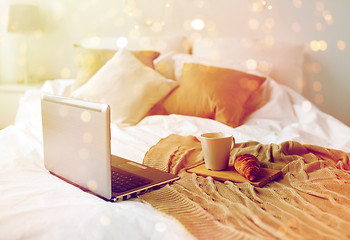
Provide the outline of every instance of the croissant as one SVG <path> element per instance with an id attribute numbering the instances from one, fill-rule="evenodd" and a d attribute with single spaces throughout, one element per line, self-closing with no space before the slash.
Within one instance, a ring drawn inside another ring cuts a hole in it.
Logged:
<path id="1" fill-rule="evenodd" d="M 260 164 L 259 160 L 253 155 L 251 154 L 244 154 L 236 157 L 234 161 L 234 167 L 238 173 L 239 173 L 243 176 L 250 181 L 253 181 L 258 177 L 260 169 Z"/>

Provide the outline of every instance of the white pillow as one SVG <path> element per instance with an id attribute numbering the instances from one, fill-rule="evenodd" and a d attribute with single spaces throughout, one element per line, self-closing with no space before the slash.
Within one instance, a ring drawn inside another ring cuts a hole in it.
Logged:
<path id="1" fill-rule="evenodd" d="M 174 88 L 178 85 L 175 81 L 167 79 L 157 72 L 141 63 L 138 59 L 125 49 L 120 49 L 95 75 L 88 80 L 88 82 L 73 92 L 71 97 L 96 102 L 101 102 L 109 104 L 111 108 L 111 121 L 116 124 L 123 125 L 130 125 L 138 123 L 146 114 L 153 105 L 159 101 Z"/>
<path id="2" fill-rule="evenodd" d="M 267 65 L 270 69 L 270 76 L 278 82 L 287 86 L 301 93 L 303 86 L 303 70 L 304 50 L 304 46 L 285 42 L 275 42 L 269 45 L 266 41 L 255 39 L 223 38 L 217 38 L 215 39 L 198 39 L 194 41 L 192 52 L 194 56 L 227 63 L 231 61 L 235 63 L 240 62 L 249 66 L 254 66 L 254 63 L 258 68 L 260 63 L 264 69 Z"/>
<path id="3" fill-rule="evenodd" d="M 181 76 L 184 63 L 195 63 L 209 66 L 213 66 L 222 68 L 233 69 L 244 72 L 264 77 L 268 76 L 268 70 L 266 71 L 259 71 L 259 69 L 254 70 L 248 69 L 246 65 L 240 61 L 217 61 L 201 57 L 194 56 L 189 54 L 176 54 L 173 56 L 174 64 L 174 76 L 176 80 L 179 80 Z"/>

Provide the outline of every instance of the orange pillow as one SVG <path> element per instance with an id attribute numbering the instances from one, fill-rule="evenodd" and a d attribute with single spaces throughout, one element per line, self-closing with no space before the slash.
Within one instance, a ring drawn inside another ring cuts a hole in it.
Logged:
<path id="1" fill-rule="evenodd" d="M 179 81 L 179 87 L 174 90 L 171 94 L 162 101 L 161 106 L 161 112 L 167 114 L 179 114 L 214 119 L 233 127 L 239 126 L 243 121 L 254 109 L 249 103 L 250 99 L 254 95 L 266 78 L 231 69 L 220 68 L 212 66 L 208 66 L 194 63 L 185 63 L 182 70 L 182 75 Z"/>

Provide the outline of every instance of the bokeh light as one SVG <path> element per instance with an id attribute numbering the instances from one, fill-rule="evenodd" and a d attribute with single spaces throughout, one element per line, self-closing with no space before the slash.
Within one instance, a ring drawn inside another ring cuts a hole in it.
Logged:
<path id="1" fill-rule="evenodd" d="M 165 223 L 161 222 L 157 222 L 155 225 L 155 230 L 158 232 L 162 232 L 160 233 L 167 231 L 167 225 Z"/>
<path id="2" fill-rule="evenodd" d="M 81 117 L 82 122 L 85 122 L 86 123 L 91 121 L 91 113 L 87 111 L 83 111 L 81 114 L 80 119 Z"/>
<path id="3" fill-rule="evenodd" d="M 327 50 L 328 45 L 326 41 L 324 40 L 312 40 L 309 45 L 311 49 L 311 50 L 316 52 L 319 51 L 323 51 Z"/>
<path id="4" fill-rule="evenodd" d="M 338 49 L 342 51 L 345 50 L 346 46 L 346 45 L 345 41 L 341 40 L 339 40 L 338 39 L 337 44 Z"/>
<path id="5" fill-rule="evenodd" d="M 322 89 L 322 83 L 318 81 L 314 81 L 312 86 L 314 91 L 316 92 L 320 92 Z"/>
<path id="6" fill-rule="evenodd" d="M 123 48 L 127 46 L 128 44 L 128 39 L 125 37 L 120 37 L 116 40 L 116 44 L 118 48 Z"/>
<path id="7" fill-rule="evenodd" d="M 323 13 L 323 17 L 326 23 L 330 25 L 333 24 L 333 18 L 332 14 L 328 11 L 324 11 Z"/>
<path id="8" fill-rule="evenodd" d="M 94 180 L 90 180 L 87 182 L 87 186 L 90 191 L 95 191 L 98 187 L 98 185 L 96 181 Z"/>
<path id="9" fill-rule="evenodd" d="M 316 104 L 320 105 L 324 103 L 324 96 L 321 94 L 316 94 L 314 98 Z"/>
<path id="10" fill-rule="evenodd" d="M 258 65 L 256 60 L 252 59 L 248 59 L 245 64 L 247 69 L 251 70 L 255 70 L 257 68 L 257 64 Z"/>
<path id="11" fill-rule="evenodd" d="M 196 18 L 197 19 L 193 19 L 191 24 L 192 28 L 199 31 L 204 29 L 205 25 L 204 21 L 202 19 Z"/>
<path id="12" fill-rule="evenodd" d="M 308 112 L 311 111 L 312 107 L 312 105 L 310 101 L 305 100 L 302 104 L 302 108 L 304 112 Z"/>
<path id="13" fill-rule="evenodd" d="M 301 8 L 302 6 L 302 0 L 293 0 L 293 5 L 297 8 Z"/>

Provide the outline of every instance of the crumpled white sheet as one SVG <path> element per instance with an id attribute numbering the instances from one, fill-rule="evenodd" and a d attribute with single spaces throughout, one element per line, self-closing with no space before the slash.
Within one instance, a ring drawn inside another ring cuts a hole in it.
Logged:
<path id="1" fill-rule="evenodd" d="M 110 203 L 83 191 L 53 176 L 43 166 L 41 114 L 40 99 L 42 92 L 66 96 L 70 94 L 73 80 L 53 80 L 45 83 L 41 90 L 29 90 L 22 99 L 14 125 L 0 131 L 0 236 L 7 239 L 16 239 L 20 238 L 31 239 L 65 238 L 74 239 L 188 239 L 192 237 L 178 223 L 136 199 L 115 203 Z M 334 118 L 322 112 L 300 95 L 289 89 L 276 83 L 272 80 L 267 80 L 264 87 L 264 97 L 268 102 L 250 116 L 242 126 L 233 128 L 213 120 L 181 115 L 157 116 L 148 116 L 135 126 L 121 127 L 111 124 L 112 142 L 112 154 L 127 158 L 138 162 L 142 162 L 144 155 L 150 147 L 157 143 L 160 139 L 174 133 L 182 135 L 193 135 L 197 136 L 204 132 L 216 132 L 220 131 L 232 133 L 237 143 L 252 140 L 264 143 L 278 143 L 289 140 L 298 141 L 302 143 L 318 145 L 350 152 L 350 128 Z"/>

